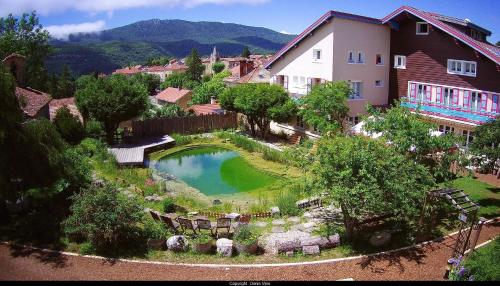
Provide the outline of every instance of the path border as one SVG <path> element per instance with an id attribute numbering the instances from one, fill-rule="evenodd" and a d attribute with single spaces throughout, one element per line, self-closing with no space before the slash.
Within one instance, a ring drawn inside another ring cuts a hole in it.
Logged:
<path id="1" fill-rule="evenodd" d="M 315 265 L 339 262 L 371 257 L 383 255 L 413 248 L 421 248 L 428 244 L 438 241 L 440 241 L 458 234 L 458 230 L 445 236 L 417 244 L 400 248 L 371 254 L 347 257 L 313 261 L 286 263 L 251 264 L 206 264 L 184 263 L 139 260 L 118 258 L 118 259 L 109 258 L 101 256 L 89 255 L 83 255 L 78 253 L 68 252 L 16 244 L 5 241 L 0 241 L 0 244 L 4 245 L 21 247 L 31 249 L 38 250 L 43 252 L 60 254 L 68 256 L 89 258 L 117 262 L 134 263 L 154 265 L 189 267 L 220 268 L 225 268 L 225 270 L 229 270 L 231 268 L 256 268 L 279 267 L 301 266 L 310 265 Z M 484 246 L 492 242 L 495 239 L 491 239 L 476 246 L 476 249 Z M 500 216 L 487 221 L 483 224 L 491 224 L 489 223 L 500 221 Z"/>

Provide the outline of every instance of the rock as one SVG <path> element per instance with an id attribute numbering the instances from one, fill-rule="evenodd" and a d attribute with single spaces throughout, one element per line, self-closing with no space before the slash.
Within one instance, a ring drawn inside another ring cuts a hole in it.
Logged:
<path id="1" fill-rule="evenodd" d="M 280 214 L 280 210 L 279 207 L 275 206 L 276 207 L 273 207 L 269 210 L 271 210 L 271 213 L 273 216 L 278 215 Z"/>
<path id="2" fill-rule="evenodd" d="M 283 226 L 287 223 L 283 220 L 279 219 L 277 220 L 273 220 L 272 223 L 273 226 Z"/>
<path id="3" fill-rule="evenodd" d="M 286 256 L 289 257 L 293 257 L 294 256 L 294 252 L 292 251 L 288 251 L 287 253 L 286 251 Z"/>
<path id="4" fill-rule="evenodd" d="M 304 218 L 312 218 L 313 217 L 311 213 L 309 212 L 305 212 L 303 215 Z"/>
<path id="5" fill-rule="evenodd" d="M 285 231 L 283 227 L 278 226 L 274 226 L 271 231 L 273 233 L 284 233 Z"/>
<path id="6" fill-rule="evenodd" d="M 227 257 L 231 257 L 233 254 L 233 241 L 225 238 L 222 238 L 217 240 L 216 245 L 217 249 L 217 253 L 223 256 Z"/>
<path id="7" fill-rule="evenodd" d="M 257 222 L 253 224 L 255 226 L 261 228 L 263 228 L 267 226 L 267 223 L 265 222 Z"/>
<path id="8" fill-rule="evenodd" d="M 302 253 L 305 255 L 319 255 L 320 253 L 320 249 L 318 245 L 314 245 L 312 246 L 303 246 L 302 249 Z"/>
<path id="9" fill-rule="evenodd" d="M 230 219 L 234 220 L 240 217 L 240 214 L 236 213 L 232 213 L 228 214 L 224 217 L 228 218 L 232 218 Z"/>
<path id="10" fill-rule="evenodd" d="M 278 253 L 285 253 L 291 251 L 293 251 L 300 248 L 300 240 L 298 239 L 295 239 L 291 240 L 276 241 L 275 244 L 275 245 L 277 252 Z"/>
<path id="11" fill-rule="evenodd" d="M 287 218 L 287 221 L 293 223 L 298 223 L 300 222 L 300 218 L 298 217 L 291 217 Z"/>
<path id="12" fill-rule="evenodd" d="M 311 234 L 300 231 L 289 231 L 282 233 L 272 233 L 260 238 L 259 241 L 266 253 L 276 255 L 279 253 L 285 253 L 289 251 L 299 250 L 301 247 L 301 240 L 305 239 L 310 237 Z"/>
<path id="13" fill-rule="evenodd" d="M 158 202 L 163 200 L 163 197 L 157 195 L 153 195 L 151 196 L 147 196 L 143 199 L 145 199 L 145 201 L 150 202 Z"/>
<path id="14" fill-rule="evenodd" d="M 321 246 L 319 245 L 326 243 L 323 241 L 329 241 L 325 238 L 317 237 L 309 237 L 311 238 L 306 238 L 302 240 L 301 241 L 301 245 L 302 247 L 307 246 L 311 246 L 316 245 Z"/>
<path id="15" fill-rule="evenodd" d="M 212 203 L 214 206 L 219 205 L 223 204 L 221 203 L 223 202 L 219 199 L 216 199 L 212 201 Z"/>
<path id="16" fill-rule="evenodd" d="M 170 237 L 167 241 L 167 246 L 169 250 L 176 252 L 184 252 L 188 250 L 188 244 L 189 244 L 187 240 L 184 236 L 180 235 Z"/>
<path id="17" fill-rule="evenodd" d="M 306 229 L 312 228 L 316 226 L 316 223 L 312 221 L 310 221 L 310 222 L 302 224 L 302 226 L 305 230 Z"/>
<path id="18" fill-rule="evenodd" d="M 340 243 L 340 238 L 339 234 L 335 234 L 333 235 L 332 235 L 327 238 L 328 242 L 322 247 L 327 248 L 332 248 L 338 246 Z"/>

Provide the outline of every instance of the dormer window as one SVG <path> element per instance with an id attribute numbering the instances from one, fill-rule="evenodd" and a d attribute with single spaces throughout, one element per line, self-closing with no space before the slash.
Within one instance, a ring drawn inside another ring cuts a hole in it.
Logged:
<path id="1" fill-rule="evenodd" d="M 417 22 L 416 25 L 416 34 L 419 35 L 428 35 L 429 33 L 429 27 L 428 23 L 424 22 Z"/>

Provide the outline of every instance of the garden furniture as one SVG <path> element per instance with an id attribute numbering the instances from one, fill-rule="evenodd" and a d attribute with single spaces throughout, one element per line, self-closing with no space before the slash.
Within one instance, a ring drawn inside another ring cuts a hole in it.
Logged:
<path id="1" fill-rule="evenodd" d="M 250 215 L 242 215 L 239 219 L 238 221 L 240 225 L 242 225 L 249 224 L 251 217 Z"/>
<path id="2" fill-rule="evenodd" d="M 161 215 L 160 217 L 162 221 L 166 224 L 168 228 L 172 230 L 175 234 L 178 234 L 179 232 L 179 228 L 180 224 L 176 222 L 170 217 L 166 215 Z"/>
<path id="3" fill-rule="evenodd" d="M 196 230 L 197 228 L 190 219 L 180 217 L 177 219 L 180 224 L 182 230 L 184 234 L 186 230 L 190 230 L 195 234 L 197 234 Z"/>
<path id="4" fill-rule="evenodd" d="M 214 231 L 216 227 L 211 224 L 210 220 L 209 220 L 205 218 L 197 218 L 196 221 L 197 227 L 200 232 L 201 232 L 202 228 L 204 230 L 210 230 L 211 235 L 214 236 Z"/>
<path id="5" fill-rule="evenodd" d="M 230 232 L 231 222 L 231 218 L 218 218 L 217 221 L 216 225 L 216 229 L 215 233 L 218 238 L 219 233 L 219 229 L 226 229 L 226 232 L 229 237 Z"/>

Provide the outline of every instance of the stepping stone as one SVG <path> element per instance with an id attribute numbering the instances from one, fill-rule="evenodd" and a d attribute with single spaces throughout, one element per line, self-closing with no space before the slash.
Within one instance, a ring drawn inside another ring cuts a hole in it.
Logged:
<path id="1" fill-rule="evenodd" d="M 273 207 L 269 210 L 271 210 L 271 213 L 274 217 L 274 215 L 278 215 L 280 212 L 280 211 L 279 207 Z"/>
<path id="2" fill-rule="evenodd" d="M 255 226 L 261 228 L 263 228 L 267 226 L 267 223 L 265 222 L 257 222 L 253 224 Z"/>
<path id="3" fill-rule="evenodd" d="M 302 251 L 304 255 L 319 255 L 320 253 L 320 249 L 318 245 L 314 245 L 312 246 L 304 246 L 302 247 Z"/>
<path id="4" fill-rule="evenodd" d="M 283 220 L 279 219 L 280 220 L 273 220 L 272 225 L 275 226 L 282 226 L 286 224 L 287 223 Z"/>
<path id="5" fill-rule="evenodd" d="M 298 225 L 292 225 L 290 228 L 291 231 L 299 231 L 303 228 L 302 227 L 299 223 Z"/>
<path id="6" fill-rule="evenodd" d="M 284 233 L 285 231 L 283 227 L 278 226 L 274 226 L 272 229 L 272 233 Z"/>
<path id="7" fill-rule="evenodd" d="M 298 223 L 300 222 L 300 218 L 298 217 L 291 217 L 287 218 L 287 221 L 293 223 Z"/>
<path id="8" fill-rule="evenodd" d="M 305 230 L 306 229 L 312 228 L 316 226 L 316 223 L 312 221 L 302 224 L 302 226 Z"/>
<path id="9" fill-rule="evenodd" d="M 294 252 L 292 251 L 288 251 L 287 253 L 286 251 L 286 256 L 289 257 L 293 257 L 294 256 Z"/>
<path id="10" fill-rule="evenodd" d="M 304 218 L 311 218 L 314 216 L 309 212 L 305 212 L 303 215 Z"/>

